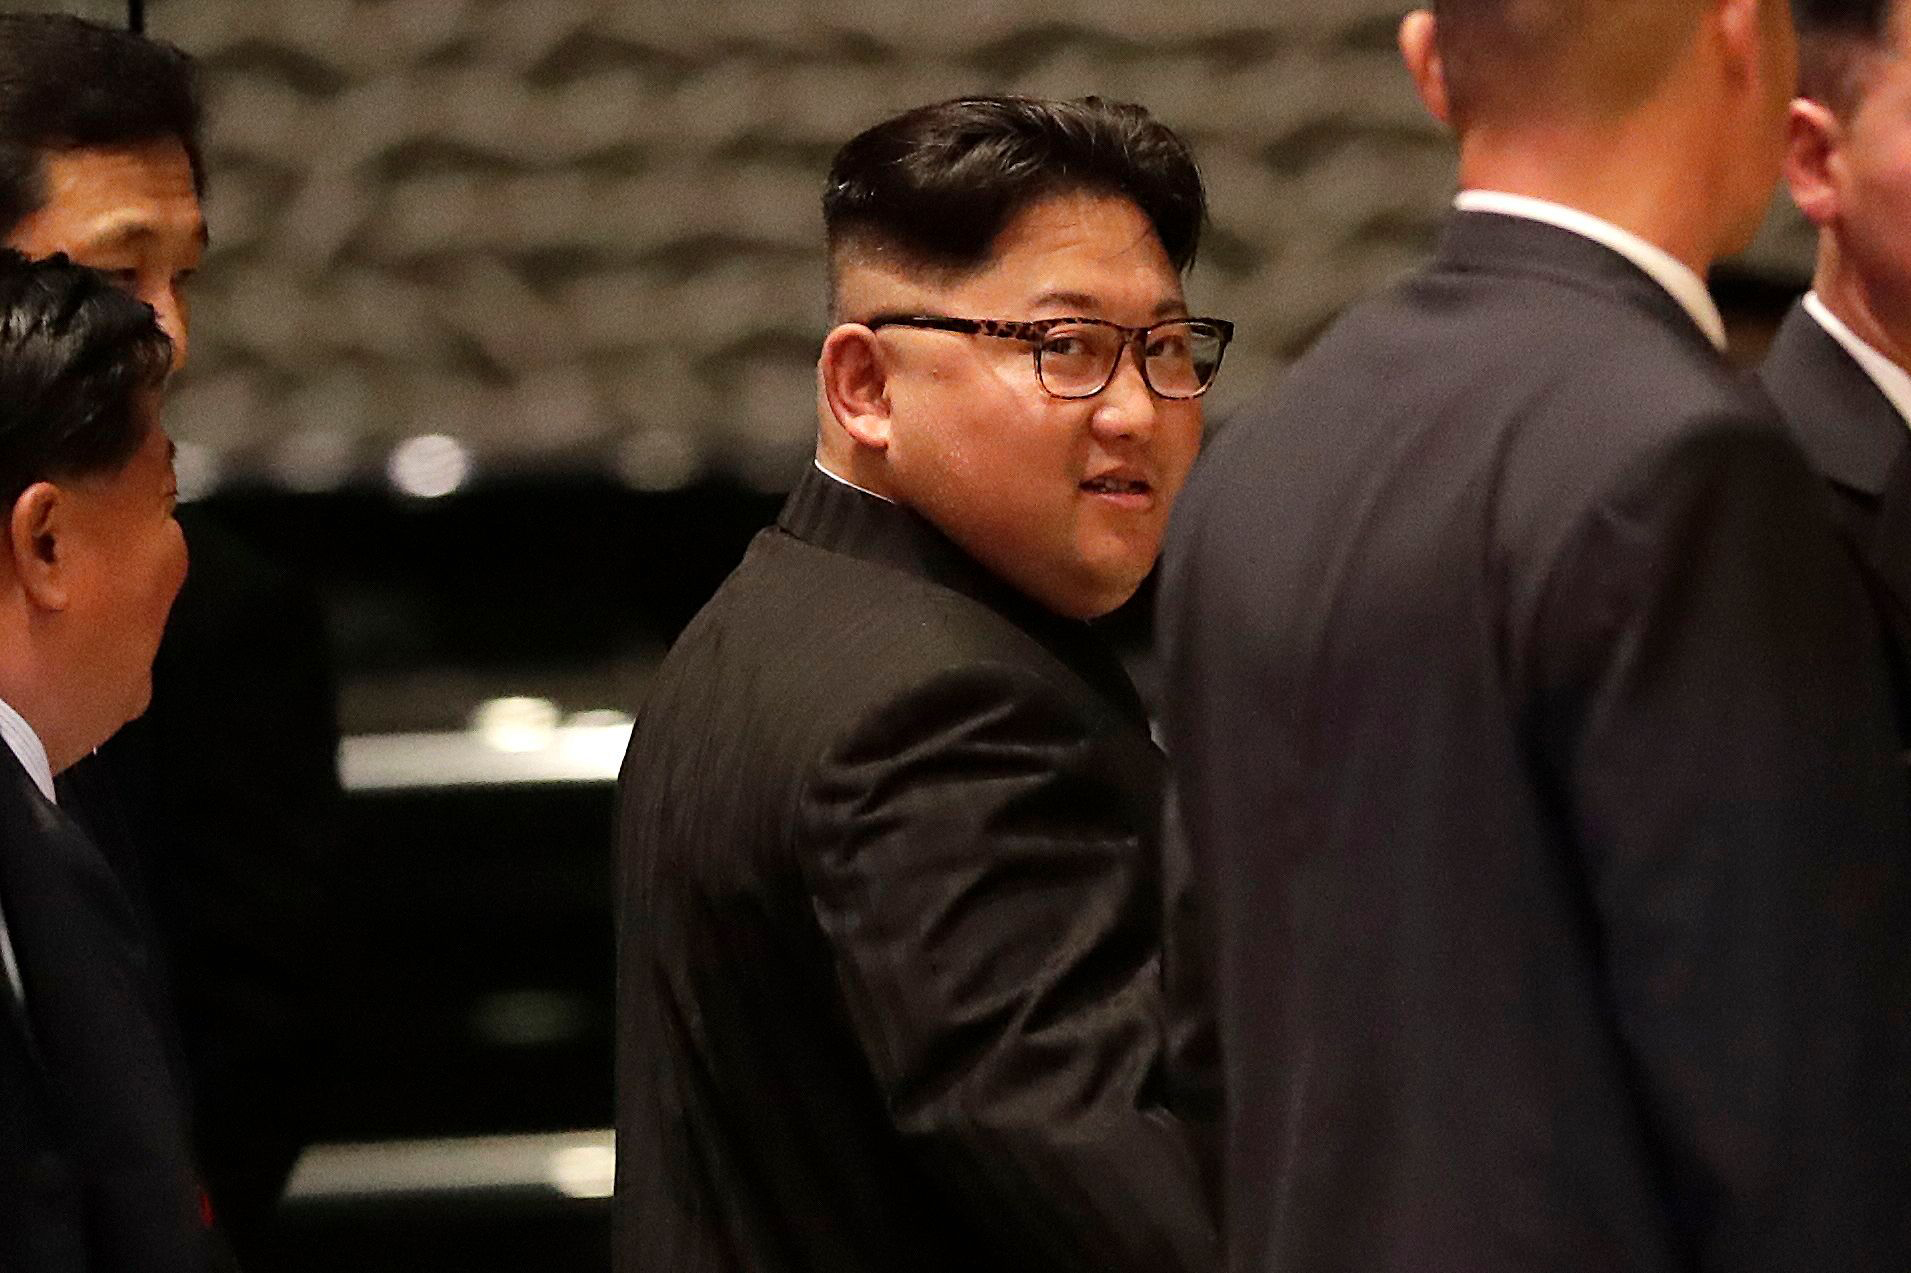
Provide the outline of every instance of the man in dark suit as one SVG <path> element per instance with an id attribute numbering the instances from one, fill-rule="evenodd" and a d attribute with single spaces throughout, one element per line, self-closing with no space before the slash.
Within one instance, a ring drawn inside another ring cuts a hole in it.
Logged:
<path id="1" fill-rule="evenodd" d="M 1155 830 L 1161 771 L 1142 708 L 1121 668 L 1086 623 L 1129 598 L 1153 565 L 1165 519 L 1199 443 L 1201 406 L 1231 329 L 1187 314 L 1180 286 L 1205 213 L 1201 182 L 1184 144 L 1137 106 L 1007 99 L 951 101 L 885 121 L 838 153 L 825 197 L 836 325 L 820 354 L 818 453 L 782 512 L 670 653 L 643 706 L 621 776 L 617 1267 L 680 1273 L 891 1270 L 1183 1270 L 1209 1267 L 1216 1251 L 1189 1130 L 1169 1104 L 1163 873 Z"/>
<path id="2" fill-rule="evenodd" d="M 159 422 L 159 400 L 172 352 L 149 307 L 124 295 L 103 277 L 58 259 L 35 264 L 9 251 L 0 257 L 0 500 L 6 512 L 6 551 L 0 555 L 0 795 L 0 1194 L 0 1267 L 11 1273 L 200 1273 L 214 1266 L 215 1243 L 192 1161 L 185 1091 L 150 933 L 98 846 L 58 804 L 53 778 L 146 708 L 150 671 L 168 611 L 186 572 L 186 548 L 176 520 L 170 444 Z"/>
<path id="3" fill-rule="evenodd" d="M 152 710 L 60 777 L 62 805 L 91 832 L 140 910 L 151 918 L 176 1003 L 207 1180 L 224 1229 L 255 1266 L 265 1227 L 304 1137 L 319 1050 L 318 927 L 326 922 L 320 867 L 337 786 L 331 686 L 316 603 L 305 590 L 224 530 L 209 509 L 192 508 L 180 517 L 199 566 L 181 595 L 157 662 Z M 199 105 L 192 60 L 175 48 L 128 32 L 60 14 L 0 14 L 0 241 L 34 258 L 59 253 L 100 270 L 155 311 L 181 366 L 188 352 L 188 290 L 206 249 Z"/>
<path id="4" fill-rule="evenodd" d="M 1423 98 L 1460 136 L 1460 204 L 1430 265 L 1342 319 L 1277 389 L 1222 431 L 1189 486 L 1163 557 L 1169 747 L 1182 819 L 1213 903 L 1228 1121 L 1227 1241 L 1233 1270 L 1639 1271 L 1911 1268 L 1911 1067 L 1907 797 L 1887 709 L 1885 655 L 1806 464 L 1762 398 L 1721 360 L 1723 326 L 1700 279 L 1709 262 L 1749 240 L 1778 175 L 1794 48 L 1785 4 L 1772 0 L 1449 0 L 1404 22 L 1400 42 Z"/>
<path id="5" fill-rule="evenodd" d="M 1792 105 L 1786 176 L 1795 202 L 1820 229 L 1819 254 L 1813 289 L 1786 317 L 1760 376 L 1814 467 L 1830 485 L 1834 512 L 1864 565 L 1894 641 L 1902 732 L 1911 739 L 1911 7 L 1901 0 L 1802 0 L 1794 7 L 1801 40 L 1801 96 Z"/>

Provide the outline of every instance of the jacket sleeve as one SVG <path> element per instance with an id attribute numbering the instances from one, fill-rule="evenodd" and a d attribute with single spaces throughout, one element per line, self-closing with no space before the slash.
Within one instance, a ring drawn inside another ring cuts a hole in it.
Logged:
<path id="1" fill-rule="evenodd" d="M 804 835 L 814 844 L 812 889 L 820 927 L 834 950 L 842 996 L 896 1126 L 955 1209 L 998 1244 L 1003 1269 L 1176 1271 L 1212 1268 L 1217 1246 L 1187 1131 L 1165 1108 L 1160 866 L 1153 814 L 1137 817 L 1135 793 L 1112 790 L 1106 747 L 1062 693 L 1030 672 L 992 665 L 951 670 L 868 715 L 823 759 L 805 796 Z"/>
<path id="2" fill-rule="evenodd" d="M 1878 622 L 1823 513 L 1821 492 L 1793 448 L 1775 430 L 1721 426 L 1655 454 L 1577 531 L 1547 587 L 1530 649 L 1540 675 L 1537 739 L 1563 813 L 1575 826 L 1612 1004 L 1664 1180 L 1671 1220 L 1689 1239 L 1696 1269 L 1748 1272 L 1805 1268 L 1911 1269 L 1911 1018 L 1911 890 L 1907 890 L 1907 792 Z"/>

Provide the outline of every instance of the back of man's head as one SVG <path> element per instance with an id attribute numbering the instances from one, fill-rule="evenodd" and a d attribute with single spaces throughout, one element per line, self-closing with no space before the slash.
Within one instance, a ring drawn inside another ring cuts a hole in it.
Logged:
<path id="1" fill-rule="evenodd" d="M 824 214 L 834 281 L 848 264 L 859 261 L 938 281 L 956 280 L 986 267 L 1000 233 L 1024 210 L 1050 196 L 1083 193 L 1116 195 L 1132 201 L 1151 224 L 1172 264 L 1184 272 L 1195 258 L 1206 213 L 1204 185 L 1187 145 L 1140 106 L 1091 98 L 1063 101 L 1008 96 L 957 99 L 912 110 L 868 129 L 845 145 L 834 159 L 824 194 Z"/>
<path id="2" fill-rule="evenodd" d="M 1648 101 L 1674 71 L 1697 25 L 1704 0 L 1432 0 L 1454 123 L 1462 129 L 1477 122 L 1505 126 L 1619 118 Z"/>
<path id="3" fill-rule="evenodd" d="M 1889 46 L 1895 23 L 1906 19 L 1898 0 L 1793 0 L 1793 15 L 1800 39 L 1800 94 L 1846 114 L 1862 95 L 1863 71 L 1868 56 Z"/>
<path id="4" fill-rule="evenodd" d="M 36 482 L 86 477 L 119 471 L 140 448 L 149 422 L 139 406 L 141 394 L 162 385 L 171 363 L 171 348 L 150 307 L 132 298 L 96 271 L 73 265 L 63 255 L 32 262 L 12 250 L 0 249 L 0 509 L 11 510 L 23 491 Z"/>
<path id="5" fill-rule="evenodd" d="M 192 60 L 173 46 L 115 28 L 63 14 L 0 14 L 0 238 L 5 238 L 21 220 L 41 207 L 47 197 L 40 159 L 49 151 L 83 148 L 119 148 L 176 138 L 187 150 L 196 187 L 203 192 L 204 178 L 199 132 L 201 115 Z"/>

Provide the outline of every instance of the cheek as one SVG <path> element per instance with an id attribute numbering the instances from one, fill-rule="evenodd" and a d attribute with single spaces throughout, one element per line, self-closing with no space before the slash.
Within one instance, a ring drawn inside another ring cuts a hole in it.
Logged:
<path id="1" fill-rule="evenodd" d="M 1198 405 L 1177 408 L 1163 419 L 1160 434 L 1160 463 L 1163 486 L 1172 494 L 1178 493 L 1199 453 L 1205 430 L 1203 411 Z"/>

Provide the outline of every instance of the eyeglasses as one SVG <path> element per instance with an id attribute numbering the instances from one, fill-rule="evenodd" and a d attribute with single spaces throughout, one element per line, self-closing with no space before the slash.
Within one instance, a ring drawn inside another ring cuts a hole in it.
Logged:
<path id="1" fill-rule="evenodd" d="M 1179 318 L 1137 328 L 1092 318 L 1066 317 L 1030 321 L 965 319 L 938 315 L 880 314 L 863 323 L 869 328 L 906 327 L 1018 340 L 1032 345 L 1038 383 L 1052 397 L 1073 400 L 1095 397 L 1112 383 L 1125 349 L 1135 345 L 1143 382 L 1158 397 L 1176 400 L 1199 398 L 1212 386 L 1234 329 L 1231 322 L 1208 318 Z"/>

